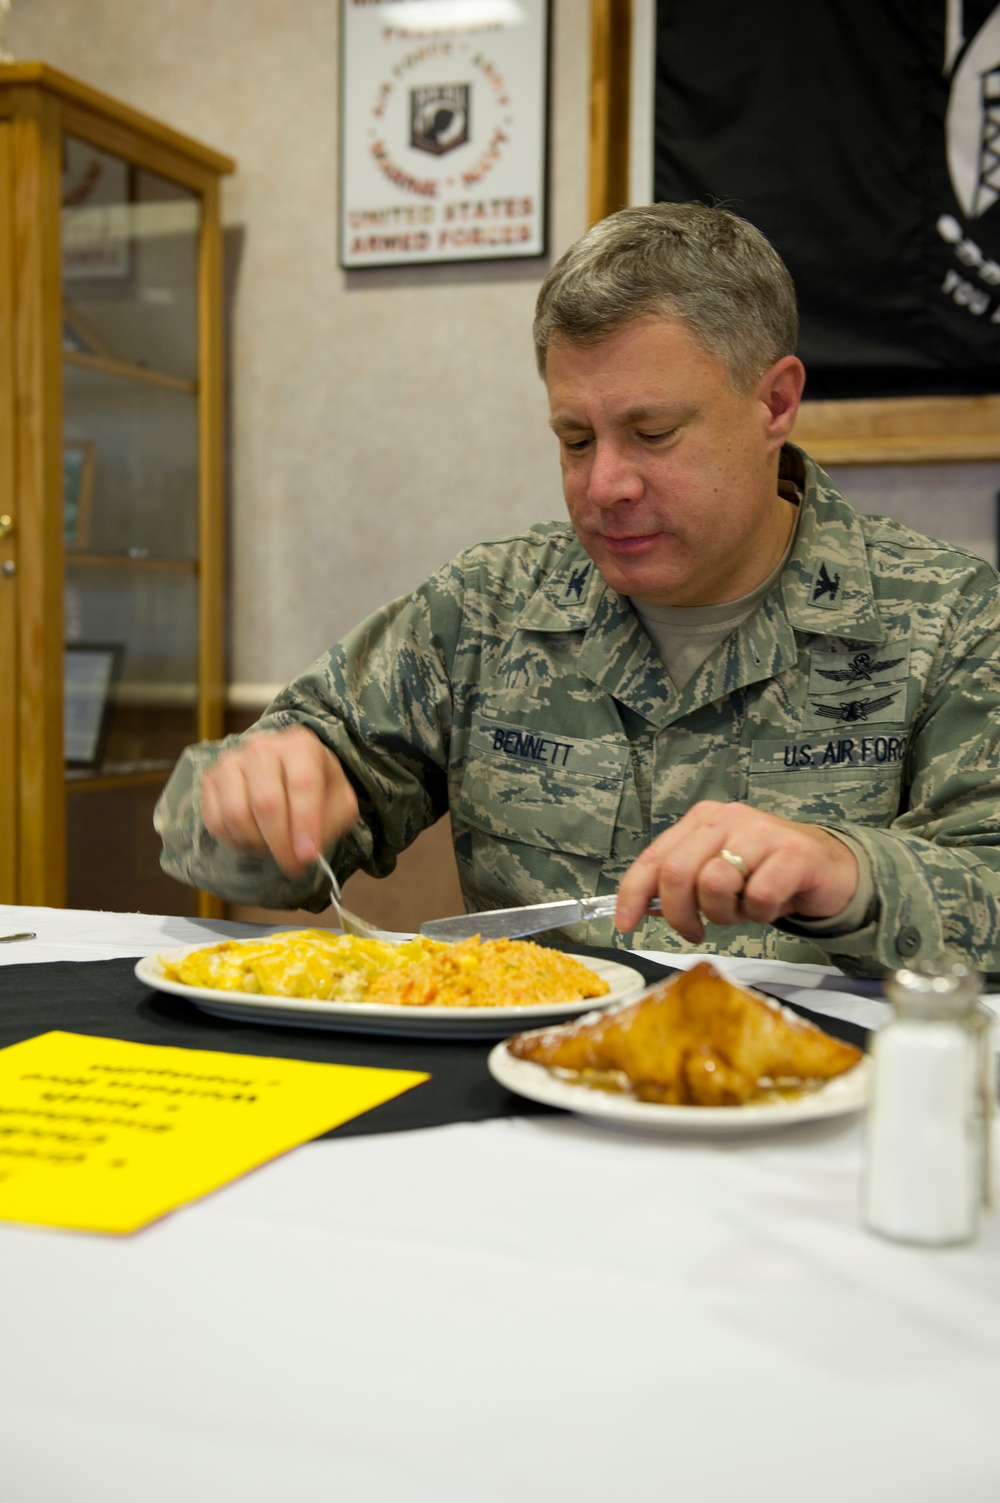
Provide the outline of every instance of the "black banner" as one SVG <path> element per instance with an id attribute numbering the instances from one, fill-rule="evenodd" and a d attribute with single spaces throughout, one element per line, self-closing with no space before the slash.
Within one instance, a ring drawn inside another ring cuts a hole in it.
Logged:
<path id="1" fill-rule="evenodd" d="M 781 252 L 797 285 L 802 317 L 800 352 L 809 372 L 808 393 L 812 397 L 966 394 L 1000 391 L 1000 2 L 991 0 L 771 0 L 765 7 L 744 0 L 658 0 L 655 124 L 655 198 L 721 203 L 755 224 Z"/>

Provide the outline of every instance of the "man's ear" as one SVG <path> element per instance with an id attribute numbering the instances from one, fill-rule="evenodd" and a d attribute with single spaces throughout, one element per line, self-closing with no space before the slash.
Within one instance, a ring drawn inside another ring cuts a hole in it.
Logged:
<path id="1" fill-rule="evenodd" d="M 762 374 L 756 391 L 765 409 L 765 427 L 769 448 L 779 448 L 790 435 L 796 419 L 805 383 L 805 370 L 801 361 L 794 354 L 783 357 Z"/>

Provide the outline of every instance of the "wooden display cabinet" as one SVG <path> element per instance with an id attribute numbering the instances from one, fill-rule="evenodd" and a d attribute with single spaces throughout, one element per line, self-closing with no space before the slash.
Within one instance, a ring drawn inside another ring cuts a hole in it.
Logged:
<path id="1" fill-rule="evenodd" d="M 39 62 L 0 65 L 0 902 L 211 914 L 221 906 L 162 877 L 150 821 L 153 803 L 182 747 L 223 731 L 222 580 L 222 296 L 219 180 L 234 167 L 229 159 Z"/>

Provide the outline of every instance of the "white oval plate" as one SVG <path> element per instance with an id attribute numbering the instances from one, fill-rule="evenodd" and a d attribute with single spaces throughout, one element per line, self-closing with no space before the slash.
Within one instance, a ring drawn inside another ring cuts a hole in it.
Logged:
<path id="1" fill-rule="evenodd" d="M 527 1098 L 606 1123 L 666 1132 L 730 1134 L 760 1129 L 772 1129 L 855 1112 L 865 1107 L 870 1093 L 871 1063 L 866 1056 L 855 1067 L 798 1100 L 724 1108 L 658 1104 L 640 1101 L 632 1097 L 594 1089 L 559 1077 L 546 1067 L 511 1055 L 505 1042 L 492 1049 L 487 1063 L 493 1077 L 508 1089 Z"/>
<path id="2" fill-rule="evenodd" d="M 529 1027 L 567 1020 L 580 1014 L 634 999 L 646 986 L 641 973 L 629 966 L 599 958 L 577 957 L 612 988 L 605 996 L 564 1003 L 492 1008 L 416 1007 L 283 997 L 189 986 L 164 976 L 160 954 L 174 962 L 207 946 L 193 945 L 144 957 L 135 966 L 136 977 L 147 986 L 190 1000 L 204 1011 L 217 1016 L 255 1022 L 371 1034 L 460 1039 L 498 1039 Z"/>

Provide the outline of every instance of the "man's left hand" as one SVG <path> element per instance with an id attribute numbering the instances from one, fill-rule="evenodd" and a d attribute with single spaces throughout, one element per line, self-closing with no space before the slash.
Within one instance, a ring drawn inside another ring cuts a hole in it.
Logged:
<path id="1" fill-rule="evenodd" d="M 849 847 L 823 828 L 791 821 L 737 802 L 702 801 L 693 806 L 678 822 L 653 841 L 628 870 L 619 887 L 616 926 L 629 931 L 640 921 L 651 898 L 659 896 L 662 915 L 685 940 L 697 945 L 705 938 L 703 919 L 722 926 L 749 921 L 768 923 L 792 914 L 806 918 L 831 918 L 841 912 L 855 895 L 859 878 L 857 860 Z"/>

